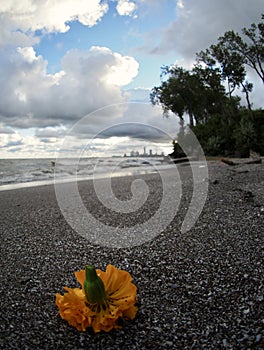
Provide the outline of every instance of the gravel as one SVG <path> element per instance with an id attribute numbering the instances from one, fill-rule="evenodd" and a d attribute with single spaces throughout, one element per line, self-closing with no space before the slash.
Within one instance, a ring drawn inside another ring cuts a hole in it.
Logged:
<path id="1" fill-rule="evenodd" d="M 177 215 L 165 230 L 154 239 L 140 246 L 123 249 L 115 249 L 93 245 L 74 231 L 67 223 L 61 213 L 56 200 L 53 186 L 41 186 L 0 192 L 1 268 L 1 305 L 0 326 L 1 332 L 0 349 L 192 349 L 264 349 L 263 283 L 264 181 L 264 164 L 241 165 L 230 167 L 221 162 L 209 162 L 209 190 L 206 204 L 195 226 L 188 233 L 181 234 L 180 228 L 192 195 L 190 166 L 179 165 L 182 182 L 183 197 Z M 55 292 L 63 293 L 63 286 L 78 287 L 73 273 L 89 263 L 93 263 L 96 267 L 104 270 L 109 263 L 130 272 L 138 289 L 138 302 L 139 310 L 135 319 L 124 323 L 122 329 L 104 333 L 95 334 L 90 330 L 79 332 L 60 317 L 55 302 Z M 101 222 L 121 227 L 130 227 L 151 217 L 158 208 L 162 189 L 159 173 L 140 176 L 149 185 L 150 193 L 146 204 L 135 213 L 117 215 L 104 207 L 98 202 L 91 182 L 81 182 L 79 187 L 85 205 Z M 113 190 L 119 199 L 131 198 L 130 185 L 134 177 L 112 179 Z"/>

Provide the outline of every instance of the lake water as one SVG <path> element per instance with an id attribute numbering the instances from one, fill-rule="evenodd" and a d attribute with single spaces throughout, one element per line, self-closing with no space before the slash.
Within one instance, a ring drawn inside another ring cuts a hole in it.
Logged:
<path id="1" fill-rule="evenodd" d="M 53 159 L 0 159 L 0 190 L 39 185 L 53 183 L 56 174 L 56 181 L 60 182 L 69 181 L 76 179 L 80 180 L 91 179 L 95 177 L 123 176 L 156 172 L 173 166 L 163 157 L 141 157 L 137 158 L 129 157 L 106 157 L 104 158 L 82 158 L 78 160 L 66 158 L 57 160 Z"/>

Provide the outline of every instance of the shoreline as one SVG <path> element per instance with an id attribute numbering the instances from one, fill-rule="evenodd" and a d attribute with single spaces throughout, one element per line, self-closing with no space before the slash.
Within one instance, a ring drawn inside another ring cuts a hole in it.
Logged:
<path id="1" fill-rule="evenodd" d="M 151 169 L 140 169 L 139 167 L 135 169 L 123 169 L 115 173 L 111 173 L 107 172 L 90 175 L 78 176 L 77 182 L 87 181 L 91 181 L 94 179 L 102 179 L 111 177 L 125 177 L 141 175 L 145 175 L 149 174 L 156 173 L 160 170 L 163 171 L 167 169 L 170 169 L 171 165 L 169 164 L 163 167 L 159 166 L 156 170 L 154 165 Z M 11 183 L 3 185 L 0 185 L 0 191 L 12 190 L 22 188 L 38 187 L 39 186 L 54 185 L 55 181 L 57 184 L 68 183 L 76 181 L 76 177 L 72 176 L 67 177 L 63 178 L 58 177 L 57 180 L 54 176 L 52 179 L 35 181 L 21 182 Z"/>
<path id="2" fill-rule="evenodd" d="M 176 163 L 172 157 L 171 161 L 164 166 L 158 166 L 156 170 L 154 165 L 151 169 L 145 168 L 144 169 L 137 167 L 127 169 L 123 169 L 117 172 L 113 173 L 105 172 L 94 175 L 88 175 L 78 176 L 78 182 L 104 178 L 114 177 L 133 176 L 150 174 L 169 169 L 173 164 L 177 166 L 185 166 L 188 164 L 192 164 L 199 163 L 199 160 L 187 161 Z M 54 177 L 46 180 L 37 180 L 22 182 L 16 182 L 4 184 L 0 184 L 0 191 L 12 190 L 22 188 L 38 187 L 39 186 L 54 185 L 55 181 L 58 184 L 72 182 L 76 181 L 76 177 L 70 176 L 63 178 L 58 177 L 56 181 L 55 175 Z M 208 165 L 221 162 L 222 159 L 228 159 L 236 165 L 240 166 L 249 161 L 253 158 L 235 158 L 213 157 L 205 157 L 204 163 L 205 161 Z M 260 163 L 263 163 L 264 157 L 260 157 Z M 179 157 L 178 160 L 182 160 Z"/>
<path id="3" fill-rule="evenodd" d="M 190 180 L 190 166 L 178 167 L 183 180 L 183 193 L 178 213 L 165 230 L 154 239 L 142 245 L 129 248 L 117 249 L 95 245 L 79 235 L 68 225 L 61 213 L 56 199 L 53 185 L 18 189 L 0 192 L 1 232 L 1 294 L 2 304 L 0 349 L 90 349 L 181 349 L 252 348 L 261 349 L 263 342 L 263 263 L 264 201 L 263 196 L 264 164 L 233 167 L 213 161 L 209 166 L 209 192 L 204 208 L 194 227 L 184 234 L 179 231 L 192 195 L 192 184 Z M 131 273 L 134 282 L 138 289 L 138 302 L 139 310 L 135 319 L 124 323 L 123 329 L 95 335 L 89 330 L 84 333 L 77 331 L 60 318 L 55 302 L 55 293 L 63 293 L 63 286 L 79 287 L 73 272 L 81 269 L 90 262 L 103 271 L 109 263 Z M 122 214 L 113 212 L 100 205 L 92 187 L 92 181 L 83 181 L 78 184 L 86 208 L 106 224 L 126 228 L 148 220 L 159 206 L 162 188 L 158 174 L 113 178 L 112 183 L 113 191 L 122 201 L 131 197 L 131 182 L 138 177 L 144 179 L 149 186 L 150 194 L 148 201 L 136 213 Z"/>

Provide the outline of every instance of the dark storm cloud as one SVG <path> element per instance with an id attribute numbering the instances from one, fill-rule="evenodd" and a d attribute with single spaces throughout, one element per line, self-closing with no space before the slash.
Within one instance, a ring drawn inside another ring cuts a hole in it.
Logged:
<path id="1" fill-rule="evenodd" d="M 114 126 L 108 129 L 103 131 L 102 133 L 97 135 L 103 138 L 110 137 L 128 137 L 140 140 L 144 140 L 155 141 L 159 140 L 160 141 L 165 140 L 163 141 L 168 141 L 168 135 L 160 130 L 154 127 L 147 125 L 136 123 L 125 123 L 123 124 Z"/>

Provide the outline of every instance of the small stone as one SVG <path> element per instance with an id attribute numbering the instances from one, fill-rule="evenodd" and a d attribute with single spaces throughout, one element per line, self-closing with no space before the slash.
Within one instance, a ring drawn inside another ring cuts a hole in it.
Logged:
<path id="1" fill-rule="evenodd" d="M 219 181 L 216 179 L 212 181 L 213 186 L 214 185 L 219 184 Z"/>
<path id="2" fill-rule="evenodd" d="M 228 343 L 226 339 L 223 339 L 223 346 L 226 347 L 228 346 Z"/>
<path id="3" fill-rule="evenodd" d="M 256 342 L 260 342 L 262 340 L 262 336 L 263 335 L 259 334 L 256 336 Z"/>
<path id="4" fill-rule="evenodd" d="M 166 341 L 166 345 L 169 346 L 173 346 L 173 342 L 169 341 Z"/>
<path id="5" fill-rule="evenodd" d="M 249 314 L 250 310 L 249 309 L 245 309 L 244 311 L 243 309 L 243 314 L 245 315 Z"/>

